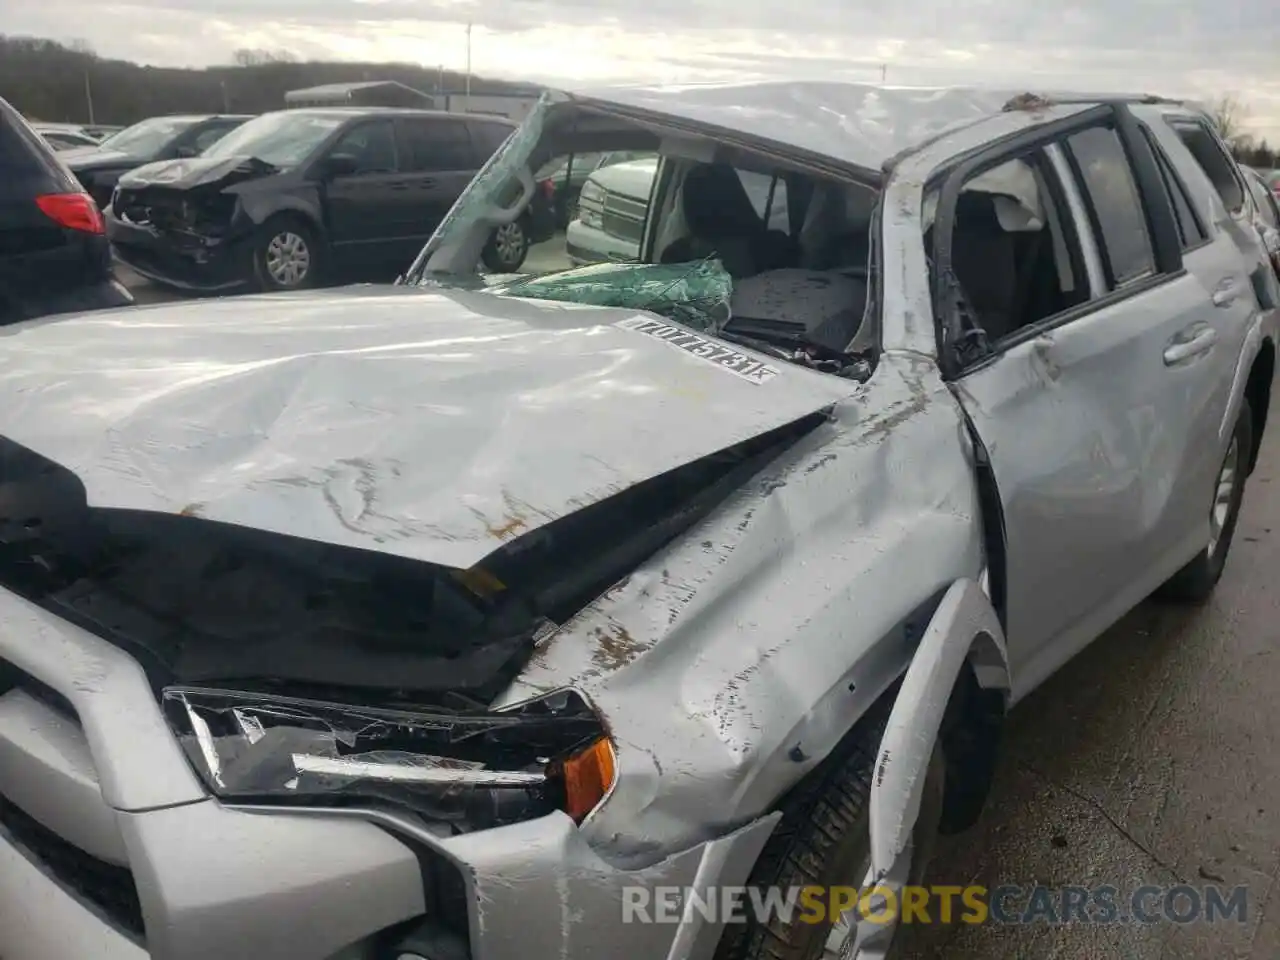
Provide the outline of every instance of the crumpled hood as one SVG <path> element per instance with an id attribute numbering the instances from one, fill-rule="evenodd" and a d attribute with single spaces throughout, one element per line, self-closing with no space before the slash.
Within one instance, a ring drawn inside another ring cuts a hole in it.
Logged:
<path id="1" fill-rule="evenodd" d="M 178 189 L 187 189 L 221 181 L 232 182 L 264 176 L 276 172 L 276 167 L 251 157 L 236 156 L 215 158 L 201 157 L 185 158 L 153 162 L 136 168 L 121 178 L 120 185 L 130 188 L 160 186 Z"/>
<path id="2" fill-rule="evenodd" d="M 398 287 L 364 287 L 337 292 L 259 296 L 86 314 L 19 324 L 0 333 L 0 433 L 77 473 L 93 506 L 180 513 L 458 567 L 470 567 L 506 541 L 649 478 L 814 412 L 853 392 L 857 385 L 718 343 L 633 311 Z"/>

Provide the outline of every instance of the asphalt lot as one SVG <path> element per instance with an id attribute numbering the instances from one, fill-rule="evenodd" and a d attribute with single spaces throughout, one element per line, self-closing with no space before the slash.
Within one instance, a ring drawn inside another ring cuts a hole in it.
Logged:
<path id="1" fill-rule="evenodd" d="M 1143 885 L 1248 886 L 1245 923 L 1200 924 L 942 925 L 908 930 L 906 957 L 963 960 L 1070 960 L 1101 958 L 1164 960 L 1280 957 L 1280 890 L 1273 889 L 1280 866 L 1280 750 L 1275 749 L 1276 705 L 1280 700 L 1280 454 L 1280 418 L 1276 414 L 1249 487 L 1226 573 L 1213 602 L 1195 611 L 1144 604 L 1015 709 L 1008 722 L 994 794 L 979 825 L 964 835 L 944 840 L 935 858 L 930 882 L 963 885 L 1116 886 L 1124 897 Z M 563 266 L 563 239 L 557 238 L 532 251 L 527 269 L 541 271 Z M 122 271 L 141 303 L 174 297 Z"/>

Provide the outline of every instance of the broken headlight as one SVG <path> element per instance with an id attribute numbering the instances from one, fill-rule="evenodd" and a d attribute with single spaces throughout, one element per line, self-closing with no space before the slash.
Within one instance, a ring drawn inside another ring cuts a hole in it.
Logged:
<path id="1" fill-rule="evenodd" d="M 469 830 L 529 819 L 559 809 L 581 821 L 604 798 L 614 779 L 614 753 L 602 723 L 579 694 L 563 692 L 501 712 L 373 708 L 342 703 L 194 687 L 167 687 L 162 694 L 162 708 L 184 751 L 212 793 L 224 800 L 242 803 L 345 806 L 386 804 Z"/>

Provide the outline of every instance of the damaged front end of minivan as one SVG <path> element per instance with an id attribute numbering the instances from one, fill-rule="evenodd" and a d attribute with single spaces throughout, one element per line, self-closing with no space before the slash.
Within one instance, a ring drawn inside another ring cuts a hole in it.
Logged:
<path id="1" fill-rule="evenodd" d="M 250 215 L 236 186 L 278 174 L 278 168 L 252 157 L 212 158 L 198 157 L 150 164 L 129 173 L 117 184 L 107 216 L 108 234 L 117 256 L 142 275 L 181 288 L 215 291 L 240 286 L 252 275 L 250 243 L 259 223 Z"/>

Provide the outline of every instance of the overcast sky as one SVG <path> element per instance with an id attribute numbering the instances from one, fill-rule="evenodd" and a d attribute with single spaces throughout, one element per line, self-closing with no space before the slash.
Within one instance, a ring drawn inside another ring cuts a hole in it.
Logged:
<path id="1" fill-rule="evenodd" d="M 287 49 L 304 58 L 399 60 L 462 69 L 466 61 L 465 23 L 473 21 L 472 63 L 475 73 L 548 82 L 613 83 L 780 76 L 878 80 L 883 63 L 890 83 L 987 85 L 1148 91 L 1206 98 L 1232 92 L 1249 106 L 1248 126 L 1280 140 L 1280 17 L 1275 0 L 1087 0 L 1073 4 L 1044 0 L 748 0 L 274 0 L 123 0 L 103 3 L 86 0 L 0 1 L 0 32 L 88 40 L 100 54 L 163 65 L 203 65 L 229 61 L 237 47 Z"/>

